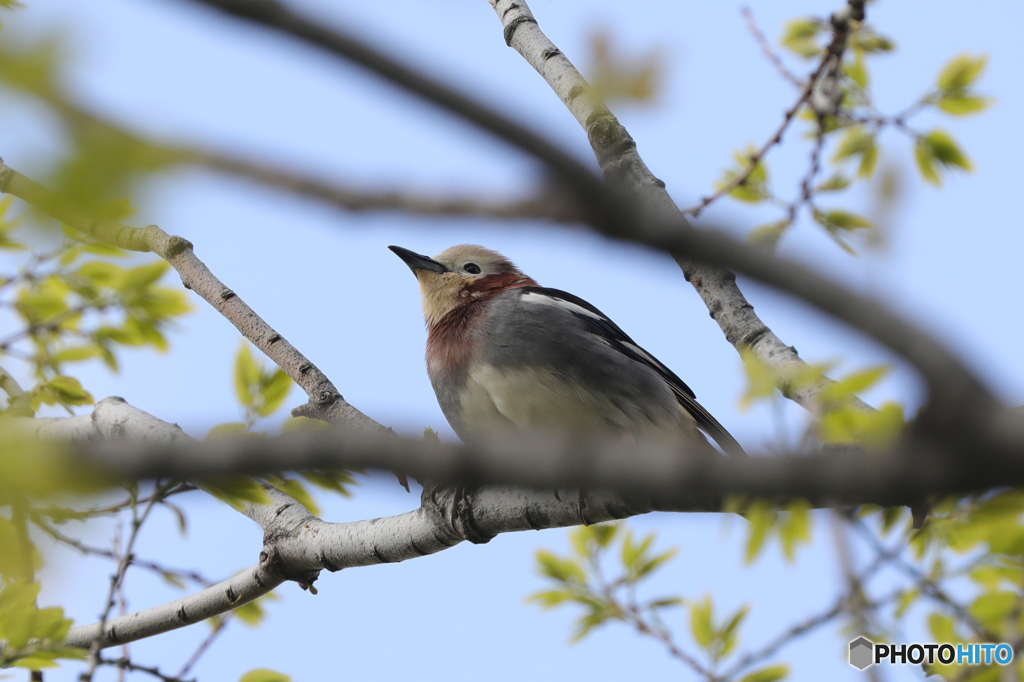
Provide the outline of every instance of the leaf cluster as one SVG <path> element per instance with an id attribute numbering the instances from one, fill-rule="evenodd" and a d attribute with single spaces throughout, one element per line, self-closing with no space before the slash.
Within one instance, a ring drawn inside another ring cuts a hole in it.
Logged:
<path id="1" fill-rule="evenodd" d="M 644 581 L 676 555 L 677 548 L 655 551 L 655 535 L 650 533 L 639 538 L 623 523 L 579 527 L 569 533 L 571 551 L 564 556 L 542 549 L 536 552 L 537 572 L 552 584 L 548 588 L 529 595 L 528 600 L 546 609 L 574 605 L 581 609 L 570 641 L 576 643 L 597 628 L 612 621 L 632 626 L 641 634 L 652 637 L 663 643 L 672 655 L 686 663 L 705 678 L 747 682 L 773 682 L 789 674 L 785 665 L 763 667 L 741 676 L 743 665 L 720 678 L 713 673 L 735 653 L 743 621 L 749 612 L 749 606 L 743 606 L 721 619 L 715 617 L 712 598 L 707 595 L 696 601 L 673 595 L 641 600 L 637 594 Z M 691 635 L 707 664 L 698 663 L 695 656 L 687 653 L 673 640 L 671 632 L 661 618 L 665 610 L 689 606 Z"/>
<path id="2" fill-rule="evenodd" d="M 207 433 L 207 438 L 248 436 L 254 438 L 266 437 L 265 433 L 253 430 L 257 420 L 270 416 L 281 408 L 293 383 L 290 377 L 280 368 L 269 368 L 252 353 L 248 343 L 242 339 L 235 357 L 233 375 L 235 394 L 244 412 L 243 421 L 218 424 Z M 264 477 L 268 483 L 297 500 L 315 515 L 319 513 L 319 506 L 304 481 L 323 491 L 337 493 L 347 497 L 351 495 L 351 487 L 356 484 L 353 471 L 339 470 L 306 470 L 291 476 L 279 473 Z M 233 476 L 212 480 L 209 491 L 223 501 L 239 509 L 247 503 L 264 503 L 268 501 L 263 486 L 247 476 Z M 288 419 L 281 428 L 285 431 L 302 429 L 329 428 L 325 423 L 303 417 Z"/>
<path id="3" fill-rule="evenodd" d="M 564 557 L 540 548 L 536 554 L 536 564 L 538 572 L 553 583 L 554 587 L 529 595 L 528 600 L 546 609 L 573 603 L 583 608 L 583 613 L 577 620 L 571 641 L 576 642 L 584 638 L 595 628 L 614 620 L 628 622 L 634 614 L 655 615 L 659 610 L 680 605 L 683 600 L 676 598 L 659 598 L 640 603 L 634 601 L 636 586 L 674 556 L 677 549 L 653 552 L 654 534 L 648 534 L 638 540 L 624 525 L 600 524 L 578 528 L 570 532 L 572 552 Z M 607 581 L 602 574 L 601 562 L 612 555 L 617 559 L 619 576 Z M 621 595 L 627 592 L 632 595 L 622 602 Z M 613 554 L 616 544 L 618 551 Z"/>
<path id="4" fill-rule="evenodd" d="M 56 607 L 38 608 L 37 599 L 41 587 L 38 582 L 13 581 L 0 585 L 0 667 L 13 666 L 35 670 L 56 666 L 57 659 L 82 659 L 86 651 L 60 646 L 71 625 L 72 621 L 64 617 L 63 609 Z"/>
<path id="5" fill-rule="evenodd" d="M 779 42 L 784 50 L 804 60 L 813 61 L 816 69 L 803 80 L 817 79 L 815 87 L 806 89 L 776 136 L 760 148 L 750 144 L 745 151 L 735 153 L 735 164 L 725 169 L 716 184 L 719 195 L 704 201 L 709 202 L 723 193 L 742 203 L 771 205 L 782 211 L 782 217 L 756 226 L 749 234 L 750 241 L 773 248 L 804 211 L 845 251 L 856 254 L 851 238 L 872 236 L 875 222 L 846 208 L 820 206 L 819 201 L 827 196 L 837 196 L 858 183 L 874 179 L 882 151 L 878 138 L 884 129 L 893 128 L 912 140 L 912 151 L 921 177 L 930 184 L 941 185 L 943 173 L 953 170 L 971 171 L 972 163 L 949 132 L 938 128 L 923 132 L 910 126 L 909 119 L 929 109 L 955 117 L 981 112 L 991 104 L 991 99 L 978 94 L 973 88 L 985 67 L 986 57 L 960 54 L 941 68 L 935 85 L 897 114 L 885 115 L 875 107 L 871 86 L 869 59 L 895 51 L 895 43 L 868 25 L 854 22 L 843 51 L 838 75 L 822 69 L 828 62 L 834 34 L 829 21 L 811 17 L 789 21 Z M 782 198 L 772 187 L 766 158 L 773 147 L 782 143 L 782 135 L 794 118 L 806 121 L 809 127 L 806 135 L 812 142 L 808 167 L 793 199 Z M 829 88 L 837 90 L 837 109 L 826 113 L 815 110 L 813 92 Z M 880 199 L 891 201 L 891 183 L 883 180 L 878 189 Z M 823 182 L 816 179 L 824 170 L 829 175 Z"/>

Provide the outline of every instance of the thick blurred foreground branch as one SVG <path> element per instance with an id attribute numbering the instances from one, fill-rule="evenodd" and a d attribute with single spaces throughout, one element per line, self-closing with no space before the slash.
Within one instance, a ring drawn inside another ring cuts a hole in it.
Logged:
<path id="1" fill-rule="evenodd" d="M 417 510 L 393 517 L 346 523 L 328 523 L 317 518 L 295 500 L 267 486 L 268 503 L 246 505 L 244 512 L 264 529 L 264 544 L 258 564 L 229 580 L 172 603 L 108 621 L 101 633 L 96 625 L 72 629 L 66 643 L 76 646 L 112 646 L 181 627 L 229 610 L 258 597 L 289 579 L 308 587 L 321 571 L 407 560 L 441 551 L 466 539 L 484 543 L 499 533 L 601 522 L 656 511 L 721 511 L 728 498 L 805 498 L 817 507 L 861 504 L 908 505 L 945 495 L 978 492 L 1005 486 L 1024 486 L 1024 424 L 1018 415 L 1008 413 L 994 437 L 968 454 L 909 437 L 890 450 L 869 454 L 856 450 L 802 457 L 689 458 L 672 446 L 633 448 L 518 438 L 475 447 L 441 445 L 364 431 L 314 430 L 265 439 L 221 439 L 200 443 L 183 434 L 179 428 L 129 406 L 121 398 L 107 398 L 87 417 L 18 420 L 40 437 L 72 441 L 79 465 L 125 479 L 168 477 L 196 480 L 240 473 L 355 467 L 388 469 L 437 484 L 477 486 L 466 496 L 427 484 Z M 559 488 L 575 489 L 560 496 Z M 581 499 L 574 490 L 588 490 Z"/>
<path id="2" fill-rule="evenodd" d="M 802 498 L 819 507 L 874 503 L 886 506 L 908 506 L 938 496 L 984 492 L 992 488 L 1024 485 L 1024 425 L 1007 413 L 1004 429 L 982 442 L 966 444 L 969 450 L 909 433 L 899 442 L 873 452 L 854 447 L 830 449 L 815 455 L 738 458 L 691 456 L 672 443 L 625 446 L 607 438 L 581 442 L 528 436 L 520 433 L 506 439 L 497 433 L 491 442 L 469 446 L 434 443 L 366 432 L 313 430 L 260 439 L 215 439 L 205 442 L 174 440 L 134 440 L 80 441 L 76 453 L 84 467 L 97 468 L 117 478 L 133 480 L 164 478 L 198 480 L 238 474 L 256 475 L 284 470 L 370 468 L 404 473 L 421 481 L 472 487 L 488 484 L 523 486 L 538 489 L 582 488 L 640 497 L 669 512 L 719 511 L 729 496 L 781 499 Z"/>

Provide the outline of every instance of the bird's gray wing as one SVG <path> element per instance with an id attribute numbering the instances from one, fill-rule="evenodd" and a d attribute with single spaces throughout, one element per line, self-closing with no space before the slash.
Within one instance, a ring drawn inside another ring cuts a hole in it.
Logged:
<path id="1" fill-rule="evenodd" d="M 600 338 L 605 344 L 622 355 L 655 371 L 670 387 L 679 402 L 694 419 L 698 426 L 706 433 L 730 456 L 746 456 L 745 451 L 731 435 L 696 399 L 694 393 L 677 375 L 638 345 L 619 327 L 598 309 L 586 301 L 570 293 L 555 289 L 536 286 L 527 286 L 518 290 L 521 296 L 544 297 L 568 312 L 590 333 Z M 548 302 L 537 297 L 533 302 Z"/>

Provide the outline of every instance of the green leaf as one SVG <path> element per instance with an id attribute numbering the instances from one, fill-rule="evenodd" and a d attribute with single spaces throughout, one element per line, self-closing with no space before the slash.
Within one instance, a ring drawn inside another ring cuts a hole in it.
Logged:
<path id="1" fill-rule="evenodd" d="M 798 500 L 791 503 L 787 508 L 787 512 L 779 526 L 779 536 L 786 559 L 792 562 L 795 558 L 795 547 L 802 542 L 807 542 L 810 538 L 810 504 L 803 500 Z"/>
<path id="2" fill-rule="evenodd" d="M 240 475 L 207 479 L 203 486 L 204 490 L 236 509 L 240 510 L 244 507 L 245 503 L 266 504 L 270 501 L 264 488 L 253 479 Z"/>
<path id="3" fill-rule="evenodd" d="M 935 130 L 925 137 L 927 143 L 931 148 L 934 156 L 937 161 L 947 167 L 958 167 L 968 171 L 972 169 L 972 165 L 963 154 L 953 139 L 943 131 Z"/>
<path id="4" fill-rule="evenodd" d="M 305 507 L 315 516 L 320 513 L 319 507 L 300 481 L 292 479 L 287 479 L 277 476 L 266 476 L 267 480 L 275 487 L 292 497 Z"/>
<path id="5" fill-rule="evenodd" d="M 609 619 L 617 618 L 620 614 L 613 609 L 607 604 L 602 604 L 594 607 L 592 611 L 577 619 L 574 632 L 570 639 L 570 643 L 576 643 L 580 641 L 595 628 L 606 623 Z"/>
<path id="6" fill-rule="evenodd" d="M 55 364 L 83 361 L 100 355 L 101 351 L 99 345 L 91 344 L 93 345 L 71 347 L 61 350 L 54 354 L 52 359 Z"/>
<path id="7" fill-rule="evenodd" d="M 749 203 L 757 203 L 771 196 L 768 186 L 768 171 L 762 159 L 751 168 L 751 160 L 757 153 L 757 149 L 751 144 L 745 152 L 738 151 L 734 152 L 735 166 L 726 170 L 723 176 L 715 185 L 719 191 L 727 187 L 746 174 L 744 182 L 730 190 L 729 194 L 732 198 Z"/>
<path id="8" fill-rule="evenodd" d="M 972 615 L 980 622 L 990 628 L 998 628 L 1016 608 L 1021 597 L 1014 592 L 1008 591 L 997 591 L 980 595 L 974 602 L 969 609 Z"/>
<path id="9" fill-rule="evenodd" d="M 749 606 L 745 605 L 738 610 L 728 622 L 724 624 L 718 634 L 722 647 L 715 658 L 723 658 L 729 655 L 738 641 L 738 630 L 742 622 L 749 612 Z"/>
<path id="10" fill-rule="evenodd" d="M 936 160 L 930 146 L 924 137 L 919 137 L 915 144 L 915 158 L 919 170 L 924 180 L 936 185 L 940 185 L 941 181 L 935 168 Z"/>
<path id="11" fill-rule="evenodd" d="M 956 636 L 952 619 L 948 616 L 937 613 L 931 613 L 928 618 L 928 626 L 934 641 L 954 644 L 962 640 Z"/>
<path id="12" fill-rule="evenodd" d="M 90 393 L 84 390 L 77 378 L 59 375 L 33 389 L 30 401 L 31 408 L 36 410 L 41 402 L 49 405 L 60 404 L 69 406 L 94 404 L 94 400 Z"/>
<path id="13" fill-rule="evenodd" d="M 633 538 L 632 531 L 627 531 L 623 541 L 621 552 L 621 557 L 623 565 L 631 574 L 634 571 L 638 563 L 653 542 L 654 538 L 653 534 L 647 534 L 640 543 L 633 544 Z"/>
<path id="14" fill-rule="evenodd" d="M 840 210 L 832 210 L 824 214 L 824 219 L 830 225 L 838 229 L 845 230 L 852 230 L 868 228 L 872 226 L 872 223 L 866 219 L 856 214 Z"/>
<path id="15" fill-rule="evenodd" d="M 863 52 L 859 51 L 855 53 L 855 60 L 844 63 L 844 70 L 847 76 L 858 86 L 863 89 L 868 87 L 868 75 L 865 63 L 863 57 Z"/>
<path id="16" fill-rule="evenodd" d="M 122 280 L 117 288 L 126 291 L 143 289 L 154 283 L 163 276 L 170 266 L 165 260 L 158 260 L 149 264 L 124 271 L 124 275 Z"/>
<path id="17" fill-rule="evenodd" d="M 319 488 L 329 491 L 339 493 L 344 496 L 349 497 L 352 493 L 349 488 L 357 485 L 350 472 L 342 470 L 332 471 L 312 470 L 298 472 L 301 476 Z"/>
<path id="18" fill-rule="evenodd" d="M 770 249 L 774 249 L 785 232 L 786 229 L 791 225 L 791 221 L 787 219 L 781 219 L 781 220 L 756 226 L 747 236 L 747 240 L 752 244 L 766 247 Z"/>
<path id="19" fill-rule="evenodd" d="M 128 252 L 116 246 L 101 242 L 91 242 L 82 247 L 83 251 L 94 254 L 109 257 L 124 258 L 128 257 Z"/>
<path id="20" fill-rule="evenodd" d="M 752 504 L 745 512 L 746 517 L 750 523 L 750 529 L 744 557 L 745 563 L 750 564 L 756 559 L 763 547 L 778 517 L 778 512 L 764 503 L 759 501 Z"/>
<path id="21" fill-rule="evenodd" d="M 206 434 L 204 440 L 208 440 L 218 438 L 238 436 L 247 432 L 248 426 L 243 422 L 229 422 L 213 426 Z"/>
<path id="22" fill-rule="evenodd" d="M 921 173 L 925 180 L 936 185 L 942 184 L 937 166 L 948 168 L 959 168 L 968 172 L 974 168 L 952 138 L 946 133 L 940 130 L 935 130 L 927 135 L 919 137 L 915 145 L 915 156 Z"/>
<path id="23" fill-rule="evenodd" d="M 240 344 L 235 358 L 234 381 L 236 396 L 242 405 L 248 407 L 252 406 L 255 398 L 254 389 L 259 385 L 260 371 L 249 349 L 248 343 L 243 340 Z"/>
<path id="24" fill-rule="evenodd" d="M 824 442 L 838 444 L 859 443 L 868 447 L 879 447 L 892 443 L 897 439 L 904 424 L 903 407 L 889 400 L 875 412 L 870 412 L 846 405 L 832 409 L 823 414 L 817 425 L 819 436 Z"/>
<path id="25" fill-rule="evenodd" d="M 179 589 L 183 589 L 186 587 L 186 583 L 177 575 L 173 573 L 165 571 L 160 571 L 161 578 L 168 584 Z"/>
<path id="26" fill-rule="evenodd" d="M 694 639 L 703 649 L 710 650 L 715 640 L 715 634 L 712 622 L 712 611 L 713 607 L 711 601 L 710 596 L 705 595 L 702 601 L 691 603 L 690 625 Z"/>
<path id="27" fill-rule="evenodd" d="M 258 627 L 266 617 L 266 613 L 259 602 L 262 600 L 255 600 L 237 607 L 232 611 L 233 615 L 237 616 L 242 622 L 251 627 Z"/>
<path id="28" fill-rule="evenodd" d="M 820 192 L 840 191 L 850 186 L 850 179 L 840 174 L 836 174 L 815 188 L 815 191 Z"/>
<path id="29" fill-rule="evenodd" d="M 536 552 L 535 556 L 539 572 L 543 575 L 560 582 L 581 585 L 586 583 L 586 576 L 582 567 L 570 560 L 561 558 L 545 550 L 541 549 Z"/>
<path id="30" fill-rule="evenodd" d="M 987 63 L 987 56 L 975 57 L 965 52 L 953 58 L 943 69 L 939 74 L 937 82 L 940 90 L 948 92 L 962 90 L 972 84 L 978 77 Z"/>
<path id="31" fill-rule="evenodd" d="M 747 389 L 740 401 L 741 408 L 745 409 L 758 400 L 774 396 L 776 385 L 776 374 L 751 351 L 743 349 L 740 352 L 747 378 Z"/>
<path id="32" fill-rule="evenodd" d="M 146 312 L 154 320 L 165 320 L 189 312 L 193 309 L 184 292 L 161 287 L 150 287 L 144 295 L 125 302 Z"/>
<path id="33" fill-rule="evenodd" d="M 1020 582 L 1023 576 L 1020 568 L 1012 567 L 982 566 L 970 572 L 970 578 L 984 587 L 989 590 L 995 590 L 999 585 L 1005 581 L 1016 584 Z"/>
<path id="34" fill-rule="evenodd" d="M 788 22 L 780 41 L 781 46 L 806 59 L 812 58 L 821 52 L 822 48 L 817 39 L 818 35 L 827 29 L 825 25 L 817 19 L 811 18 L 805 18 Z"/>
<path id="35" fill-rule="evenodd" d="M 826 387 L 820 394 L 821 399 L 831 402 L 844 402 L 856 394 L 868 389 L 889 372 L 890 367 L 882 365 L 877 365 L 852 374 Z"/>
<path id="36" fill-rule="evenodd" d="M 262 404 L 257 411 L 259 416 L 266 417 L 276 411 L 284 401 L 292 385 L 292 380 L 283 370 L 278 369 L 268 378 L 262 382 L 259 393 L 262 399 Z"/>
<path id="37" fill-rule="evenodd" d="M 527 601 L 531 603 L 537 603 L 542 608 L 546 610 L 563 604 L 572 597 L 570 594 L 563 590 L 548 590 L 536 592 L 527 597 Z"/>
<path id="38" fill-rule="evenodd" d="M 904 516 L 904 507 L 889 507 L 882 510 L 882 528 L 883 534 L 888 534 Z"/>
<path id="39" fill-rule="evenodd" d="M 122 268 L 109 262 L 94 260 L 83 263 L 77 270 L 77 275 L 100 286 L 112 288 L 119 288 L 123 280 L 126 271 Z"/>
<path id="40" fill-rule="evenodd" d="M 785 678 L 789 673 L 789 669 L 788 665 L 783 664 L 779 665 L 765 667 L 748 674 L 741 679 L 740 682 L 774 682 Z"/>
<path id="41" fill-rule="evenodd" d="M 17 650 L 33 642 L 33 651 L 22 654 L 31 654 L 45 658 L 45 652 L 40 650 L 59 643 L 66 635 L 72 623 L 70 619 L 64 618 L 63 610 L 58 607 L 37 608 L 36 602 L 40 589 L 39 583 L 15 581 L 6 583 L 0 591 L 0 640 L 5 641 L 5 647 L 0 653 L 0 664 L 15 660 L 18 656 Z"/>
<path id="42" fill-rule="evenodd" d="M 872 28 L 862 25 L 859 29 L 854 32 L 850 39 L 849 44 L 850 48 L 855 52 L 861 52 L 869 54 L 889 52 L 895 49 L 895 45 L 893 41 L 887 37 L 878 34 Z"/>
<path id="43" fill-rule="evenodd" d="M 992 101 L 990 98 L 967 94 L 960 92 L 943 94 L 936 102 L 937 106 L 943 111 L 951 115 L 960 116 L 967 115 L 979 112 L 989 107 Z"/>
<path id="44" fill-rule="evenodd" d="M 678 552 L 678 548 L 671 548 L 652 557 L 640 563 L 635 567 L 634 578 L 639 579 L 644 577 L 651 573 L 662 565 L 676 556 Z"/>
<path id="45" fill-rule="evenodd" d="M 291 682 L 291 677 L 279 672 L 264 668 L 260 668 L 249 671 L 240 677 L 239 682 Z"/>
<path id="46" fill-rule="evenodd" d="M 920 591 L 917 589 L 912 589 L 904 592 L 900 595 L 894 614 L 896 618 L 901 618 L 914 603 L 920 595 Z"/>

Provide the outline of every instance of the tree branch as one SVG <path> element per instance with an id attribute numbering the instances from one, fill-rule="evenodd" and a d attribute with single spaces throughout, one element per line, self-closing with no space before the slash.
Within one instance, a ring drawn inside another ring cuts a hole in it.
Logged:
<path id="1" fill-rule="evenodd" d="M 573 206 L 571 197 L 550 186 L 527 198 L 519 200 L 489 201 L 473 196 L 437 196 L 415 193 L 400 189 L 376 190 L 351 187 L 325 181 L 315 177 L 284 170 L 280 167 L 209 150 L 188 149 L 183 156 L 186 161 L 204 166 L 213 170 L 252 180 L 273 188 L 324 201 L 342 209 L 355 212 L 372 211 L 396 211 L 422 216 L 470 217 L 505 220 L 514 219 L 536 219 L 562 223 L 573 223 L 582 221 L 581 213 Z"/>
<path id="2" fill-rule="evenodd" d="M 357 39 L 300 16 L 274 0 L 192 0 L 291 35 L 364 66 L 397 85 L 432 102 L 497 135 L 547 164 L 586 207 L 588 223 L 606 236 L 645 244 L 668 252 L 676 258 L 726 334 L 727 339 L 739 349 L 751 348 L 766 365 L 780 370 L 803 364 L 793 349 L 782 343 L 757 317 L 735 284 L 735 276 L 722 267 L 731 267 L 800 298 L 860 330 L 897 352 L 918 368 L 929 387 L 928 415 L 933 426 L 952 428 L 970 421 L 973 428 L 983 424 L 982 415 L 997 403 L 991 391 L 942 344 L 877 301 L 847 289 L 794 260 L 771 255 L 721 233 L 691 229 L 664 190 L 664 183 L 653 176 L 636 153 L 634 142 L 602 104 L 599 108 L 585 82 L 536 26 L 536 22 L 523 2 L 502 0 L 496 4 L 508 42 L 526 54 L 529 61 L 544 68 L 546 63 L 563 64 L 560 78 L 551 77 L 566 102 L 582 116 L 598 158 L 612 187 L 627 190 L 616 193 L 572 156 L 533 131 L 436 80 L 403 65 Z M 816 397 L 824 385 L 796 388 L 783 385 L 782 390 L 813 411 L 818 409 Z"/>
<path id="3" fill-rule="evenodd" d="M 571 62 L 540 29 L 525 0 L 490 0 L 502 24 L 506 43 L 522 55 L 559 97 L 586 132 L 598 162 L 610 184 L 623 189 L 668 225 L 690 227 L 665 189 L 665 184 L 652 173 L 638 153 L 635 142 Z M 689 248 L 670 251 L 687 279 L 699 294 L 728 341 L 739 350 L 749 350 L 780 376 L 791 376 L 806 366 L 793 347 L 783 343 L 757 315 L 738 287 L 733 274 L 722 267 L 695 260 L 700 254 Z M 796 387 L 780 384 L 783 394 L 817 416 L 822 408 L 817 396 L 834 381 L 823 376 L 819 381 Z M 796 112 L 809 95 L 811 85 L 824 66 L 819 66 L 796 105 L 787 111 L 782 124 L 760 155 L 781 138 Z M 648 243 L 620 228 L 614 235 Z M 751 159 L 750 173 L 758 161 Z M 741 176 L 735 184 L 741 184 L 746 178 Z"/>
<path id="4" fill-rule="evenodd" d="M 236 327 L 239 332 L 279 366 L 309 397 L 314 413 L 325 421 L 355 428 L 382 431 L 388 430 L 346 402 L 334 386 L 319 369 L 251 309 L 244 301 L 217 279 L 209 269 L 195 256 L 191 243 L 179 237 L 169 235 L 154 224 L 143 228 L 135 228 L 110 221 L 96 221 L 81 213 L 46 188 L 7 166 L 0 160 L 0 192 L 11 194 L 46 212 L 68 226 L 101 241 L 132 251 L 153 252 L 165 260 L 178 272 L 185 287 L 194 291 Z"/>
<path id="5" fill-rule="evenodd" d="M 53 107 L 73 125 L 129 139 L 139 144 L 158 148 L 176 162 L 201 166 L 214 171 L 254 181 L 271 188 L 323 201 L 343 210 L 355 212 L 374 211 L 395 211 L 424 216 L 449 216 L 497 219 L 539 219 L 562 223 L 581 222 L 580 211 L 573 204 L 572 197 L 554 186 L 543 187 L 532 196 L 523 199 L 483 200 L 476 196 L 438 196 L 401 189 L 371 189 L 342 184 L 230 153 L 183 144 L 145 140 L 136 133 L 90 112 L 61 93 L 47 90 L 33 93 Z"/>
<path id="6" fill-rule="evenodd" d="M 285 581 L 285 577 L 276 570 L 268 556 L 265 561 L 262 555 L 258 564 L 227 580 L 192 595 L 152 608 L 107 620 L 102 631 L 99 623 L 71 628 L 65 640 L 65 644 L 74 647 L 88 648 L 95 641 L 101 649 L 146 638 L 195 623 L 226 612 L 266 594 Z"/>
<path id="7" fill-rule="evenodd" d="M 84 443 L 78 449 L 84 465 L 103 468 L 121 477 L 140 479 L 168 476 L 201 478 L 243 473 L 256 474 L 269 471 L 366 467 L 401 472 L 415 478 L 450 485 L 474 486 L 488 484 L 527 486 L 535 489 L 582 488 L 644 497 L 675 511 L 717 511 L 727 495 L 773 498 L 802 498 L 821 506 L 875 503 L 886 506 L 913 505 L 933 496 L 973 493 L 997 487 L 1024 485 L 1024 439 L 1019 432 L 1015 436 L 975 441 L 963 452 L 956 442 L 946 444 L 910 433 L 893 447 L 872 451 L 851 448 L 810 456 L 753 456 L 749 458 L 700 457 L 670 443 L 631 447 L 599 437 L 587 442 L 567 442 L 517 434 L 515 438 L 495 437 L 490 443 L 461 446 L 335 431 L 292 433 L 256 441 L 224 439 L 184 446 L 155 442 Z"/>

